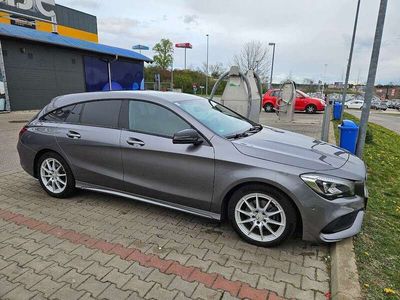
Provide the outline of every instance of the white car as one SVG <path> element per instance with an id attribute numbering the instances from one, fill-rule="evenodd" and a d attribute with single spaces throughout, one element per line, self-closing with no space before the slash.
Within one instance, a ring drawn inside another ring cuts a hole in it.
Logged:
<path id="1" fill-rule="evenodd" d="M 363 105 L 364 105 L 364 101 L 362 100 L 351 100 L 345 103 L 345 108 L 354 109 L 362 109 Z"/>

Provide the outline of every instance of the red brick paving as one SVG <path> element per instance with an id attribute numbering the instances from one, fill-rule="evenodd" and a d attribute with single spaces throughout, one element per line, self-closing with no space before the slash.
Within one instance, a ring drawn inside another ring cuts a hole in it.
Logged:
<path id="1" fill-rule="evenodd" d="M 190 281 L 194 281 L 202 283 L 206 286 L 228 292 L 233 296 L 237 296 L 239 291 L 239 297 L 256 300 L 269 298 L 272 299 L 277 295 L 267 290 L 252 288 L 248 284 L 238 281 L 232 281 L 219 274 L 212 274 L 202 271 L 198 268 L 194 267 L 187 267 L 182 265 L 178 262 L 170 260 L 162 259 L 155 255 L 146 254 L 137 249 L 125 247 L 119 244 L 109 242 L 91 237 L 72 230 L 66 230 L 58 226 L 53 226 L 45 222 L 24 216 L 20 214 L 16 214 L 6 210 L 0 209 L 0 218 L 4 220 L 18 224 L 24 224 L 29 228 L 62 239 L 68 240 L 73 243 L 84 245 L 90 248 L 99 250 L 105 253 L 114 253 L 118 255 L 123 259 L 136 261 L 143 266 L 156 268 L 163 273 L 179 275 L 183 280 Z"/>

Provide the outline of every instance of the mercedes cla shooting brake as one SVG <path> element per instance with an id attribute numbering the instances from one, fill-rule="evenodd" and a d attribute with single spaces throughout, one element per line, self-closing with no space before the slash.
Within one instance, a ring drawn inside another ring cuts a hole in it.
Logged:
<path id="1" fill-rule="evenodd" d="M 274 246 L 285 240 L 297 229 L 305 240 L 332 242 L 355 235 L 360 231 L 367 201 L 366 170 L 362 161 L 343 149 L 306 136 L 254 123 L 216 102 L 191 95 L 165 92 L 130 91 L 67 94 L 54 99 L 45 107 L 21 130 L 18 145 L 21 165 L 29 174 L 38 179 L 44 190 L 53 197 L 64 198 L 71 196 L 76 188 L 101 192 L 121 196 L 218 220 L 227 218 L 240 236 L 250 243 L 261 246 Z"/>

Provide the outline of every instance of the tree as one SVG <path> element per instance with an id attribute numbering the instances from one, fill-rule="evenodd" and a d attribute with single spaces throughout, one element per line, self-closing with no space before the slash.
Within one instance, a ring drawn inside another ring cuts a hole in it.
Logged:
<path id="1" fill-rule="evenodd" d="M 164 70 L 168 69 L 171 65 L 173 61 L 173 50 L 174 52 L 173 43 L 168 39 L 161 39 L 161 41 L 154 46 L 153 49 L 157 54 L 153 57 L 154 62 L 157 66 L 163 70 Z"/>
<path id="2" fill-rule="evenodd" d="M 253 70 L 257 72 L 263 80 L 268 76 L 268 72 L 270 67 L 270 61 L 269 56 L 268 47 L 259 41 L 252 41 L 243 45 L 242 49 L 240 53 L 234 56 L 234 61 L 236 65 L 238 65 L 242 72 L 245 72 L 249 70 Z"/>
<path id="3" fill-rule="evenodd" d="M 209 65 L 208 69 L 209 75 L 213 78 L 219 78 L 223 73 L 225 68 L 221 62 L 216 62 L 218 63 Z M 207 73 L 207 65 L 204 61 L 202 64 L 202 66 L 199 70 L 205 74 Z"/>

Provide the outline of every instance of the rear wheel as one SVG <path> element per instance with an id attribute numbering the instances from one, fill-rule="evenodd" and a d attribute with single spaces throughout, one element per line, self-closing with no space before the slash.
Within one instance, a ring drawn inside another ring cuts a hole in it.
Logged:
<path id="1" fill-rule="evenodd" d="M 312 113 L 316 113 L 317 109 L 315 105 L 311 104 L 307 106 L 306 106 L 305 110 L 306 112 L 311 114 Z"/>
<path id="2" fill-rule="evenodd" d="M 243 239 L 252 244 L 259 246 L 268 247 L 278 245 L 288 238 L 294 232 L 296 221 L 296 215 L 295 210 L 291 202 L 284 194 L 273 188 L 260 185 L 249 185 L 235 192 L 230 200 L 228 207 L 228 212 L 230 221 L 234 229 Z"/>
<path id="3" fill-rule="evenodd" d="M 274 108 L 272 104 L 270 103 L 266 103 L 264 106 L 265 113 L 266 112 L 273 112 Z"/>
<path id="4" fill-rule="evenodd" d="M 61 198 L 66 198 L 72 195 L 75 190 L 75 181 L 71 170 L 65 160 L 59 155 L 53 152 L 47 152 L 40 157 L 37 164 L 37 172 L 40 184 L 45 191 L 50 195 L 54 197 Z"/>

